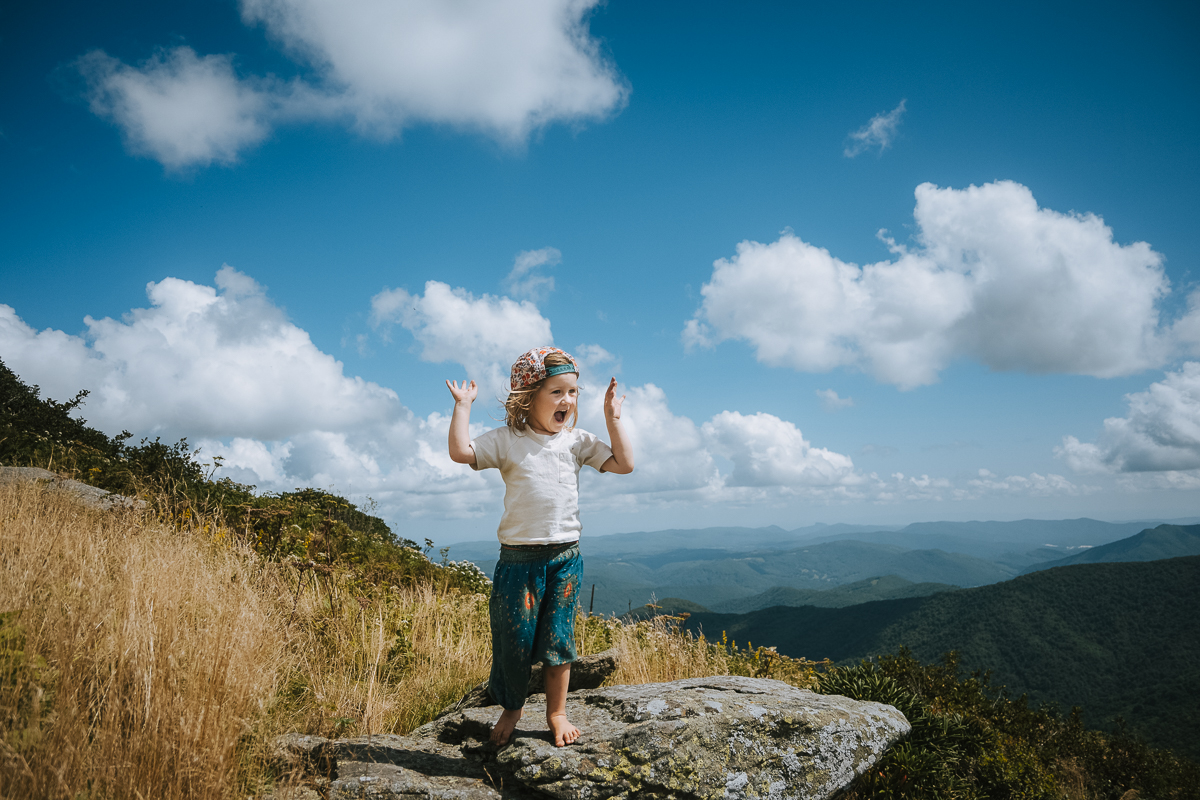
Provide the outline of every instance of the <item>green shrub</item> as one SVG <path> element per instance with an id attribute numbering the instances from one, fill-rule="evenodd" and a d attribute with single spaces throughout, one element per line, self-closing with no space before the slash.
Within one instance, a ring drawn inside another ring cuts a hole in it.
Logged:
<path id="1" fill-rule="evenodd" d="M 1025 697 L 1011 699 L 1002 687 L 992 687 L 988 673 L 962 675 L 957 653 L 950 652 L 935 664 L 922 664 L 903 647 L 898 653 L 849 667 L 832 667 L 820 676 L 819 692 L 894 705 L 909 719 L 913 732 L 851 786 L 849 797 L 932 799 L 937 798 L 1030 798 L 1067 798 L 1187 800 L 1200 797 L 1200 767 L 1168 752 L 1149 748 L 1124 732 L 1105 734 L 1084 729 L 1078 708 L 1064 719 L 1051 707 L 1030 708 Z"/>

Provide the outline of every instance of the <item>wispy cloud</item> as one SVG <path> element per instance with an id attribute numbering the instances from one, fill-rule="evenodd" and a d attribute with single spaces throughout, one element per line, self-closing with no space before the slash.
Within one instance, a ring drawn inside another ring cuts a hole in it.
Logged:
<path id="1" fill-rule="evenodd" d="M 898 106 L 890 111 L 877 114 L 864 126 L 848 135 L 849 141 L 844 150 L 844 155 L 849 158 L 853 158 L 870 149 L 878 148 L 879 153 L 888 148 L 894 139 L 906 108 L 906 100 L 902 99 Z"/>
<path id="2" fill-rule="evenodd" d="M 561 262 L 561 252 L 552 246 L 537 250 L 523 251 L 516 256 L 513 267 L 505 281 L 505 288 L 513 296 L 539 302 L 554 290 L 555 281 L 552 276 L 537 274 L 536 269 L 545 266 L 555 266 Z"/>
<path id="3" fill-rule="evenodd" d="M 836 391 L 832 389 L 825 389 L 823 390 L 816 390 L 816 395 L 821 399 L 824 410 L 831 413 L 846 408 L 854 406 L 854 400 L 849 397 L 840 397 Z"/>

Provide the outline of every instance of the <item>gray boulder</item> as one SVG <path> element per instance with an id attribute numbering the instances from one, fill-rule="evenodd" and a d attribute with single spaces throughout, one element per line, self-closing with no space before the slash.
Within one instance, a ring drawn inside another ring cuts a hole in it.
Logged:
<path id="1" fill-rule="evenodd" d="M 405 736 L 330 741 L 294 736 L 291 745 L 281 742 L 280 749 L 312 776 L 327 779 L 329 800 L 418 797 L 469 800 L 484 798 L 590 800 L 594 798 L 656 798 L 684 800 L 716 798 L 813 799 L 830 797 L 877 761 L 888 748 L 911 730 L 905 716 L 890 706 L 812 693 L 774 680 L 723 676 L 635 686 L 617 686 L 574 692 L 568 696 L 568 716 L 584 733 L 573 746 L 555 748 L 545 722 L 545 695 L 532 695 L 509 746 L 497 749 L 486 740 L 499 708 L 469 708 L 451 713 Z"/>
<path id="2" fill-rule="evenodd" d="M 116 508 L 143 508 L 147 505 L 143 500 L 116 494 L 72 479 L 64 478 L 46 469 L 30 467 L 0 467 L 0 485 L 21 482 L 37 482 L 68 494 L 74 497 L 85 506 L 102 510 L 110 510 Z"/>
<path id="3" fill-rule="evenodd" d="M 537 796 L 531 792 L 499 791 L 493 787 L 485 766 L 477 759 L 467 757 L 460 748 L 434 739 L 388 735 L 329 740 L 318 737 L 289 734 L 276 740 L 277 769 L 285 778 L 286 791 L 276 793 L 278 800 L 296 792 L 295 778 L 304 777 L 309 785 L 320 788 L 330 800 L 364 800 L 368 798 L 419 798 L 433 800 L 530 800 Z"/>

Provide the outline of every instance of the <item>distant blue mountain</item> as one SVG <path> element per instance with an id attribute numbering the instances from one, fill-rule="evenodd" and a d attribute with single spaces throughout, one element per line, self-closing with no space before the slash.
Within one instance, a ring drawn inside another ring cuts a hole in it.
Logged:
<path id="1" fill-rule="evenodd" d="M 1111 523 L 1086 518 L 1073 520 L 1023 520 L 1011 522 L 929 522 L 905 526 L 813 525 L 788 531 L 776 525 L 764 528 L 718 527 L 694 530 L 679 529 L 584 537 L 580 540 L 585 564 L 585 598 L 592 603 L 591 584 L 595 584 L 594 612 L 622 614 L 649 601 L 651 596 L 680 598 L 713 608 L 779 588 L 821 592 L 876 576 L 893 575 L 910 582 L 978 586 L 1009 579 L 1035 565 L 1078 553 L 1087 545 L 1091 551 L 1149 527 L 1145 522 Z M 494 540 L 452 544 L 450 558 L 471 560 L 490 575 L 498 553 L 498 543 Z"/>

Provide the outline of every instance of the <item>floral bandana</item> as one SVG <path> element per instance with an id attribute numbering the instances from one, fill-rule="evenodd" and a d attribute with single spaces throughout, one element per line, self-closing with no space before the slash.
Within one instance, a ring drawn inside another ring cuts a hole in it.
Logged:
<path id="1" fill-rule="evenodd" d="M 510 386 L 513 391 L 522 389 L 553 375 L 573 372 L 578 374 L 578 365 L 574 358 L 560 349 L 552 347 L 541 347 L 532 349 L 520 356 L 511 368 Z M 558 353 L 564 356 L 570 361 L 570 365 L 564 365 L 547 369 L 543 359 L 550 353 Z"/>

